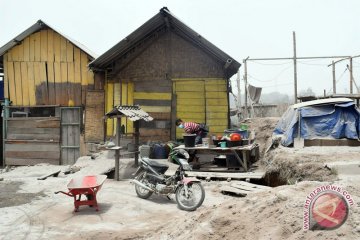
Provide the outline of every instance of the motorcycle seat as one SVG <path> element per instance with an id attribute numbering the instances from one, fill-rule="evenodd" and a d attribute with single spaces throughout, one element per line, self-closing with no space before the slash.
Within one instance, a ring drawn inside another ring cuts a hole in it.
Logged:
<path id="1" fill-rule="evenodd" d="M 160 163 L 159 162 L 154 160 L 150 160 L 149 158 L 142 158 L 143 161 L 149 165 L 153 167 L 157 167 L 164 168 L 166 167 L 167 169 L 168 165 Z"/>

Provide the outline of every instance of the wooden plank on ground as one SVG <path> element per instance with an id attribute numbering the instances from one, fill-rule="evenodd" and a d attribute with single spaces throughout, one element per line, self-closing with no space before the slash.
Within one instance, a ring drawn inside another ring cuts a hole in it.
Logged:
<path id="1" fill-rule="evenodd" d="M 225 194 L 234 194 L 240 196 L 238 197 L 243 197 L 248 196 L 246 195 L 250 192 L 242 190 L 235 188 L 227 186 L 224 186 L 220 188 L 220 192 L 224 193 Z"/>
<path id="2" fill-rule="evenodd" d="M 258 190 L 269 190 L 273 188 L 267 186 L 255 184 L 243 181 L 237 181 L 239 182 L 235 182 L 231 184 L 232 187 L 236 187 L 242 189 L 244 187 L 245 187 Z"/>
<path id="3" fill-rule="evenodd" d="M 186 171 L 186 176 L 193 177 L 203 177 L 208 178 L 206 177 L 213 178 L 224 178 L 229 179 L 227 178 L 234 179 L 261 179 L 264 177 L 265 173 L 266 172 L 241 172 L 237 173 L 229 172 L 210 172 L 190 171 Z"/>
<path id="4" fill-rule="evenodd" d="M 248 186 L 237 184 L 231 184 L 231 187 L 236 188 L 241 190 L 254 192 L 263 191 L 263 189 L 256 188 Z"/>

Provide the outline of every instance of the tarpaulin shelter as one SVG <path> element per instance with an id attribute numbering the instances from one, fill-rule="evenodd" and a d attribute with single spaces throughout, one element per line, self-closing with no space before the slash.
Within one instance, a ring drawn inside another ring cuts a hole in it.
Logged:
<path id="1" fill-rule="evenodd" d="M 327 99 L 315 100 L 301 103 L 290 106 L 279 121 L 274 130 L 273 135 L 277 136 L 281 136 L 281 144 L 284 146 L 289 146 L 294 142 L 294 138 L 298 137 L 306 140 L 311 139 L 339 139 L 343 138 L 352 139 L 359 139 L 360 133 L 360 112 L 353 100 L 346 98 L 329 98 Z M 300 130 L 300 137 L 298 134 Z"/>

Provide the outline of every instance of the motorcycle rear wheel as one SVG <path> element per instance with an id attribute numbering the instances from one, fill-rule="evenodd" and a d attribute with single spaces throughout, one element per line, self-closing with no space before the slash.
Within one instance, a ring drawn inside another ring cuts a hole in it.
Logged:
<path id="1" fill-rule="evenodd" d="M 192 183 L 188 183 L 188 196 L 186 196 L 185 186 L 183 185 L 182 185 L 177 188 L 176 195 L 176 199 L 178 206 L 181 210 L 189 211 L 193 211 L 197 209 L 197 208 L 201 206 L 205 198 L 205 191 L 203 187 L 200 182 L 196 182 Z"/>
<path id="2" fill-rule="evenodd" d="M 153 192 L 143 188 L 142 187 L 135 184 L 135 189 L 136 193 L 140 198 L 145 199 L 149 198 L 152 194 Z M 139 172 L 137 179 L 137 180 L 145 185 L 149 185 L 146 183 L 148 183 L 147 179 L 144 177 L 145 173 L 144 171 L 140 173 Z"/>

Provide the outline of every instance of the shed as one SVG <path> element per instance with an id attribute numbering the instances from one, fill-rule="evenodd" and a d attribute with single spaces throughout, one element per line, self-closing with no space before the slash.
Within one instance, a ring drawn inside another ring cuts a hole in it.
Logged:
<path id="1" fill-rule="evenodd" d="M 154 117 L 154 122 L 140 122 L 141 141 L 152 140 L 163 141 L 174 140 L 183 133 L 176 129 L 174 124 L 176 117 L 185 120 L 200 122 L 206 122 L 210 127 L 211 133 L 221 133 L 229 127 L 229 97 L 230 85 L 229 80 L 239 69 L 240 63 L 218 48 L 173 15 L 165 6 L 153 17 L 110 49 L 89 64 L 90 68 L 94 71 L 95 77 L 103 82 L 105 87 L 105 108 L 107 113 L 116 105 L 141 105 L 144 110 Z M 106 136 L 114 135 L 117 123 L 113 121 L 107 121 L 106 128 Z M 121 123 L 126 127 L 126 133 L 131 134 L 133 129 L 131 120 L 123 119 Z"/>
<path id="2" fill-rule="evenodd" d="M 82 111 L 86 104 L 87 93 L 95 88 L 94 76 L 87 66 L 89 62 L 95 59 L 96 55 L 76 41 L 71 39 L 41 20 L 38 21 L 0 48 L 0 69 L 3 69 L 5 106 L 5 124 L 4 129 L 5 165 L 28 165 L 47 162 L 53 164 L 72 164 L 80 155 L 80 133 L 83 126 L 83 117 Z"/>

